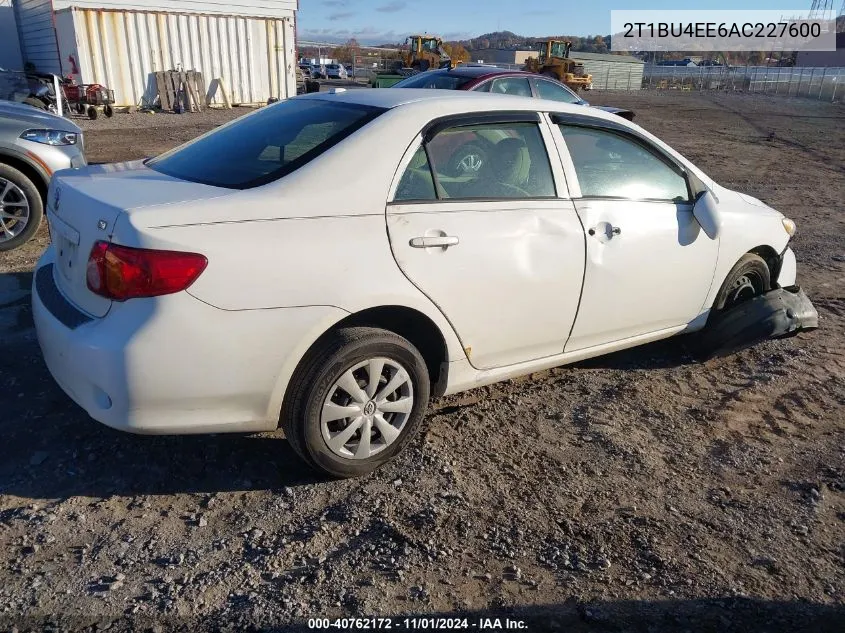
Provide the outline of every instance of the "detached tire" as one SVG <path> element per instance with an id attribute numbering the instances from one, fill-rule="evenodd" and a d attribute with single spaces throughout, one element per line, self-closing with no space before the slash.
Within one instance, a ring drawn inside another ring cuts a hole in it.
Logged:
<path id="1" fill-rule="evenodd" d="M 449 174 L 455 177 L 477 174 L 481 170 L 488 160 L 488 156 L 486 148 L 477 143 L 468 143 L 457 150 L 450 159 L 448 165 Z"/>
<path id="2" fill-rule="evenodd" d="M 296 370 L 290 384 L 282 412 L 281 426 L 294 451 L 312 467 L 333 477 L 346 478 L 364 475 L 376 469 L 397 455 L 415 436 L 423 420 L 430 394 L 430 380 L 426 364 L 418 350 L 406 338 L 379 328 L 356 327 L 340 329 L 329 334 L 316 344 Z"/>
<path id="3" fill-rule="evenodd" d="M 12 250 L 21 246 L 31 238 L 38 229 L 43 217 L 43 202 L 39 192 L 33 181 L 20 171 L 10 166 L 0 163 L 0 194 L 5 191 L 9 183 L 12 187 L 0 201 L 1 216 L 4 224 L 0 224 L 0 252 Z M 20 216 L 21 220 L 9 219 L 10 215 Z M 27 206 L 23 206 L 24 201 Z"/>

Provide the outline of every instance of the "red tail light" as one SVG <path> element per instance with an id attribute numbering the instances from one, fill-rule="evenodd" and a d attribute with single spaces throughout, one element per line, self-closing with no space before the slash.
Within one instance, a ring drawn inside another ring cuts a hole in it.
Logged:
<path id="1" fill-rule="evenodd" d="M 87 265 L 87 284 L 89 289 L 99 295 L 117 301 L 122 301 L 132 298 L 159 296 L 179 292 L 188 288 L 206 268 L 208 262 L 205 256 L 193 253 L 132 248 L 99 241 L 94 244 Z"/>

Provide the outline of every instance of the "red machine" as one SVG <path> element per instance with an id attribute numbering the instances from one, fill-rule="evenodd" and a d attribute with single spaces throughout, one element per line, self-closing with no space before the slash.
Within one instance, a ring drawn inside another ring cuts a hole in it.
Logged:
<path id="1" fill-rule="evenodd" d="M 114 113 L 113 107 L 114 101 L 114 92 L 99 84 L 81 84 L 65 83 L 63 87 L 67 103 L 76 110 L 77 114 L 87 114 L 91 120 L 98 118 L 100 108 L 106 117 L 112 117 Z"/>

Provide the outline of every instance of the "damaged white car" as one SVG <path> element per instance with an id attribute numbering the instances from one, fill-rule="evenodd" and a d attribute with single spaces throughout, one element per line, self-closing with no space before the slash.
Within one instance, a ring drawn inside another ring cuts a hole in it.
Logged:
<path id="1" fill-rule="evenodd" d="M 313 467 L 335 476 L 363 475 L 396 455 L 417 432 L 431 396 L 453 393 L 683 333 L 722 326 L 734 314 L 734 331 L 766 320 L 775 336 L 815 325 L 816 312 L 796 284 L 796 258 L 788 246 L 796 224 L 756 199 L 722 188 L 685 158 L 639 127 L 613 115 L 556 102 L 471 93 L 418 90 L 360 90 L 306 95 L 267 107 L 150 161 L 58 173 L 47 196 L 52 241 L 34 276 L 33 307 L 39 341 L 49 369 L 59 385 L 97 421 L 128 432 L 160 434 L 269 431 L 281 426 L 294 449 Z M 460 161 L 473 146 L 484 160 L 472 170 L 461 169 Z M 358 176 L 325 186 L 326 174 L 345 173 L 355 166 Z"/>

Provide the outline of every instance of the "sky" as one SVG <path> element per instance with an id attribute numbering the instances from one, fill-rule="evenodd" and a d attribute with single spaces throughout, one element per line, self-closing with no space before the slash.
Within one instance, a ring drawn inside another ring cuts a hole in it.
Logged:
<path id="1" fill-rule="evenodd" d="M 801 9 L 808 10 L 813 0 L 714 0 L 687 3 L 676 0 L 589 0 L 585 2 L 561 2 L 554 0 L 534 0 L 527 2 L 516 0 L 299 0 L 300 7 L 297 17 L 299 39 L 324 42 L 342 42 L 354 36 L 362 44 L 377 44 L 401 41 L 411 32 L 426 32 L 439 35 L 447 40 L 468 39 L 488 32 L 508 30 L 524 36 L 539 36 L 559 34 L 574 35 L 604 35 L 610 32 L 610 9 Z M 841 0 L 833 0 L 834 11 L 838 11 Z"/>

